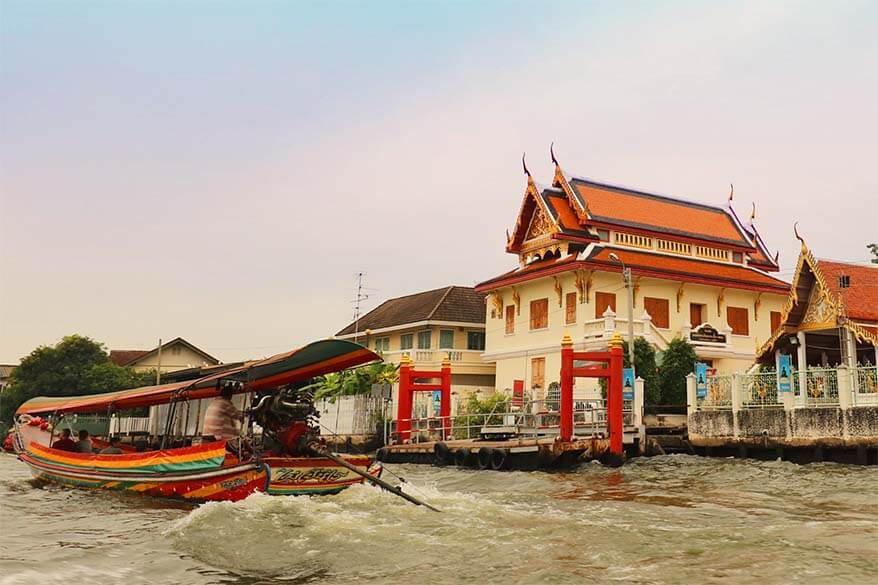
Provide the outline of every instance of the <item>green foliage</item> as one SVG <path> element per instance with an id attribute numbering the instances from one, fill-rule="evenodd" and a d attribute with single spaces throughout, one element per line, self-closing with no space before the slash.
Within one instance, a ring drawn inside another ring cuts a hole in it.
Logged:
<path id="1" fill-rule="evenodd" d="M 458 407 L 458 414 L 454 420 L 454 438 L 465 438 L 478 436 L 479 431 L 477 427 L 484 425 L 498 425 L 503 423 L 502 415 L 486 416 L 496 412 L 501 413 L 508 412 L 511 397 L 499 392 L 495 392 L 484 399 L 479 399 L 478 395 L 474 393 L 470 394 L 465 402 Z"/>
<path id="2" fill-rule="evenodd" d="M 693 346 L 687 341 L 678 337 L 671 341 L 663 354 L 662 364 L 658 376 L 660 391 L 660 397 L 663 404 L 686 404 L 686 376 L 694 371 L 694 367 L 697 357 Z"/>
<path id="3" fill-rule="evenodd" d="M 635 376 L 642 378 L 644 380 L 645 392 L 645 404 L 656 404 L 660 403 L 661 395 L 656 364 L 656 354 L 654 346 L 648 341 L 642 337 L 636 337 L 634 340 L 634 360 Z M 630 358 L 626 344 L 624 359 L 624 367 L 630 367 Z"/>
<path id="4" fill-rule="evenodd" d="M 146 385 L 151 382 L 149 373 L 138 373 L 129 368 L 118 366 L 110 362 L 103 345 L 85 336 L 73 335 L 64 337 L 56 346 L 40 346 L 31 352 L 12 373 L 10 384 L 4 391 L 0 400 L 0 421 L 10 424 L 17 409 L 22 403 L 36 396 L 70 396 L 107 392 Z"/>
<path id="5" fill-rule="evenodd" d="M 350 396 L 364 394 L 371 391 L 373 384 L 393 384 L 399 380 L 399 365 L 383 362 L 379 362 L 373 364 L 340 372 L 330 373 L 316 378 L 308 387 L 315 390 L 315 400 L 329 399 L 333 404 L 339 396 Z"/>
<path id="6" fill-rule="evenodd" d="M 871 261 L 871 263 L 876 264 L 878 264 L 878 243 L 874 243 L 870 244 L 867 244 L 867 249 L 868 247 L 874 257 Z"/>

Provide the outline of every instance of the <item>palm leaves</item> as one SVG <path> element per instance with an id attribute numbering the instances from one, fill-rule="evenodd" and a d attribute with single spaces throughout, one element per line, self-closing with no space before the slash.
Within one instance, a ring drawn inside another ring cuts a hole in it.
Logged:
<path id="1" fill-rule="evenodd" d="M 340 396 L 353 396 L 367 393 L 371 391 L 373 384 L 392 384 L 398 381 L 399 377 L 398 371 L 399 365 L 383 362 L 373 364 L 340 372 L 332 373 L 317 377 L 308 387 L 315 390 L 315 400 L 329 399 L 332 403 Z"/>

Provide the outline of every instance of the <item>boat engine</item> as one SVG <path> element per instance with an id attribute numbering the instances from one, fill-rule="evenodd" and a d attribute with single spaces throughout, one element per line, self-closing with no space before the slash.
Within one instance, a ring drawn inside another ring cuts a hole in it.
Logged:
<path id="1" fill-rule="evenodd" d="M 255 405 L 250 411 L 251 419 L 262 427 L 264 436 L 270 440 L 264 446 L 282 454 L 293 455 L 304 455 L 308 453 L 308 445 L 320 439 L 319 412 L 314 406 L 313 390 L 303 385 L 288 385 L 275 392 L 255 397 Z"/>

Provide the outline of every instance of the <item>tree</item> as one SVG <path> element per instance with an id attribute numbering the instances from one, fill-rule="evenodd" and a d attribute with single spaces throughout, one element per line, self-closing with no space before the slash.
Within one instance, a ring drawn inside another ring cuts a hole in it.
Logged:
<path id="1" fill-rule="evenodd" d="M 656 364 L 656 355 L 654 347 L 651 343 L 642 337 L 636 337 L 634 340 L 634 360 L 635 376 L 643 378 L 645 387 L 645 404 L 660 404 L 661 396 Z M 630 358 L 626 342 L 624 357 L 624 367 L 630 367 Z"/>
<path id="2" fill-rule="evenodd" d="M 107 392 L 150 384 L 149 373 L 138 373 L 129 368 L 118 366 L 111 362 L 102 344 L 84 336 L 73 335 L 64 337 L 56 346 L 40 346 L 31 352 L 12 373 L 10 383 L 0 398 L 0 421 L 10 424 L 18 407 L 24 402 L 36 396 L 69 396 Z"/>
<path id="3" fill-rule="evenodd" d="M 868 247 L 874 257 L 871 261 L 871 263 L 878 264 L 878 243 L 874 243 L 870 244 L 867 244 L 867 249 Z"/>
<path id="4" fill-rule="evenodd" d="M 332 403 L 340 396 L 352 396 L 370 392 L 374 384 L 393 384 L 399 380 L 398 365 L 382 362 L 372 364 L 340 372 L 336 372 L 317 377 L 307 388 L 314 390 L 315 400 L 329 399 Z"/>
<path id="5" fill-rule="evenodd" d="M 672 340 L 664 352 L 661 367 L 658 374 L 661 401 L 665 404 L 686 404 L 686 375 L 693 372 L 697 357 L 693 346 L 687 341 L 678 337 Z"/>

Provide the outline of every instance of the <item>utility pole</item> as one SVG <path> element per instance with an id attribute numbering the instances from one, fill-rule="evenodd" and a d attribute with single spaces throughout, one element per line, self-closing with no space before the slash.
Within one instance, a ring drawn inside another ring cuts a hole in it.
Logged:
<path id="1" fill-rule="evenodd" d="M 620 259 L 618 255 L 614 253 L 610 253 L 608 258 L 612 261 L 622 266 L 622 275 L 627 290 L 628 308 L 628 348 L 630 366 L 634 373 L 634 333 L 633 320 L 634 298 L 632 276 L 631 269 Z"/>
<path id="2" fill-rule="evenodd" d="M 157 357 L 156 380 L 156 385 L 161 385 L 161 368 L 162 346 L 162 342 L 161 337 L 158 341 L 158 353 Z"/>

